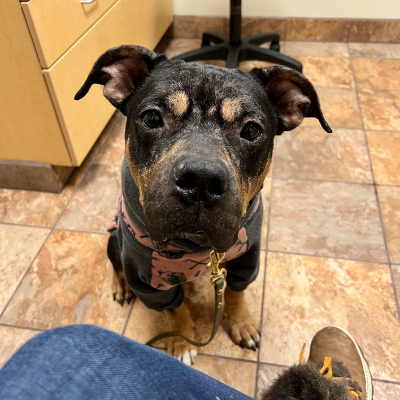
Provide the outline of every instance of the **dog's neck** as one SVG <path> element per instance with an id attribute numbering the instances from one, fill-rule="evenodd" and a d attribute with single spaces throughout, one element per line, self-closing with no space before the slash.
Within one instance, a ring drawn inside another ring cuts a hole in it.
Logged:
<path id="1" fill-rule="evenodd" d="M 124 199 L 126 210 L 131 220 L 138 228 L 144 232 L 147 232 L 145 221 L 143 208 L 139 200 L 140 195 L 139 190 L 132 177 L 127 160 L 125 156 L 122 165 L 122 192 Z M 209 246 L 204 246 L 187 239 L 174 239 L 169 243 L 172 245 L 180 248 L 185 251 L 195 253 L 212 250 Z M 255 206 L 257 202 L 255 200 L 259 194 L 259 193 L 250 201 L 245 215 L 243 216 L 241 225 L 243 226 L 248 220 L 252 214 Z"/>

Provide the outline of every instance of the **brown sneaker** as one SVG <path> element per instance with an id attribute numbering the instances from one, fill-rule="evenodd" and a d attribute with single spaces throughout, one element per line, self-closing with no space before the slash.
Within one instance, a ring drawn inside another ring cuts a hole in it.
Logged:
<path id="1" fill-rule="evenodd" d="M 309 360 L 304 362 L 305 343 L 301 351 L 299 364 L 289 368 L 282 373 L 262 396 L 262 400 L 292 400 L 296 399 L 303 400 L 373 400 L 372 380 L 368 365 L 356 341 L 343 329 L 335 327 L 326 327 L 318 332 L 312 340 Z"/>
<path id="2" fill-rule="evenodd" d="M 360 348 L 354 338 L 348 332 L 338 327 L 330 326 L 322 329 L 316 333 L 312 340 L 310 348 L 310 354 L 308 362 L 314 364 L 320 363 L 326 357 L 330 357 L 344 364 L 347 368 L 351 376 L 351 380 L 356 382 L 361 389 L 361 393 L 354 391 L 361 400 L 373 400 L 373 392 L 372 379 L 368 364 Z M 335 371 L 333 371 L 333 379 L 340 377 L 335 375 Z M 350 393 L 355 397 L 354 393 Z"/>

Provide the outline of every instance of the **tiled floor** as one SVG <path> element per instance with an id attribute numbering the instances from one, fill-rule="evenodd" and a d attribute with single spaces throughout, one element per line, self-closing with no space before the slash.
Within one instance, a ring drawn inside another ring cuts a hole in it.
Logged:
<path id="1" fill-rule="evenodd" d="M 400 45 L 390 44 L 287 42 L 283 44 L 283 52 L 299 59 L 304 64 L 304 74 L 316 85 L 325 116 L 334 131 L 331 135 L 326 134 L 315 120 L 306 120 L 302 127 L 277 137 L 272 173 L 266 180 L 263 192 L 265 211 L 262 244 L 262 267 L 258 280 L 247 290 L 247 300 L 252 313 L 262 328 L 262 348 L 256 353 L 233 345 L 222 325 L 213 343 L 201 349 L 195 368 L 215 377 L 251 396 L 257 396 L 283 367 L 296 362 L 303 342 L 309 342 L 316 331 L 325 325 L 336 324 L 350 331 L 359 342 L 369 362 L 375 381 L 375 400 L 400 398 L 400 331 L 399 316 L 400 284 Z M 102 326 L 142 342 L 167 328 L 163 316 L 147 309 L 139 301 L 124 307 L 112 301 L 110 289 L 111 271 L 106 268 L 106 225 L 114 210 L 119 188 L 120 165 L 123 155 L 124 117 L 116 114 L 81 167 L 76 172 L 60 195 L 16 190 L 0 190 L 0 364 L 4 363 L 26 340 L 43 330 L 69 324 L 86 323 Z M 210 287 L 204 279 L 188 287 L 186 301 L 197 324 L 197 339 L 205 339 L 211 327 L 213 301 Z M 164 42 L 161 48 L 170 56 L 200 46 L 200 40 L 176 39 Z M 247 61 L 240 66 L 246 70 L 266 64 Z"/>

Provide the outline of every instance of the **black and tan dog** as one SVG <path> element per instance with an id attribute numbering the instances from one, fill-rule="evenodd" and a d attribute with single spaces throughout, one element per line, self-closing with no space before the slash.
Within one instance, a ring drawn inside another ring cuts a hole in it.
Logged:
<path id="1" fill-rule="evenodd" d="M 119 200 L 119 212 L 112 225 L 108 253 L 115 271 L 115 298 L 121 302 L 132 299 L 132 291 L 150 308 L 165 312 L 171 330 L 178 330 L 187 337 L 194 337 L 194 325 L 183 299 L 182 283 L 194 279 L 205 271 L 210 249 L 226 253 L 227 285 L 225 296 L 225 312 L 231 328 L 231 337 L 235 343 L 255 349 L 260 339 L 257 327 L 247 308 L 244 298 L 244 290 L 258 275 L 262 206 L 259 193 L 270 167 L 275 136 L 299 126 L 305 117 L 316 117 L 327 132 L 331 131 L 322 114 L 317 95 L 311 83 L 301 74 L 291 69 L 279 66 L 257 69 L 248 72 L 170 60 L 147 49 L 136 46 L 123 46 L 107 50 L 96 62 L 86 81 L 74 98 L 78 100 L 85 96 L 93 84 L 104 84 L 104 96 L 127 117 L 125 156 L 122 171 L 122 194 Z M 189 365 L 197 352 L 180 339 L 173 338 L 167 351 Z"/>

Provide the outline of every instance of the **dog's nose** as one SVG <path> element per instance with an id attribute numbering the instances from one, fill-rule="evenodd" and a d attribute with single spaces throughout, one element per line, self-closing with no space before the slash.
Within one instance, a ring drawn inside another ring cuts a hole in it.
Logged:
<path id="1" fill-rule="evenodd" d="M 182 197 L 190 202 L 204 202 L 204 206 L 211 206 L 224 194 L 227 188 L 228 180 L 228 174 L 226 168 L 218 161 L 212 161 L 193 158 L 187 158 L 176 165 L 173 172 L 176 186 L 178 192 Z"/>

